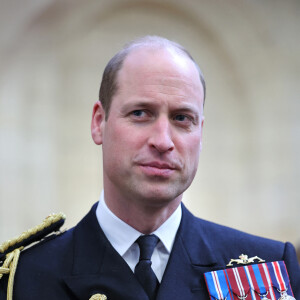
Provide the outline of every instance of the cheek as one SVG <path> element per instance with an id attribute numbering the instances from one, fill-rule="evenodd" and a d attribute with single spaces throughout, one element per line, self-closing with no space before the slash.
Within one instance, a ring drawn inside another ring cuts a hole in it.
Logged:
<path id="1" fill-rule="evenodd" d="M 123 126 L 116 126 L 112 127 L 105 132 L 105 137 L 103 143 L 103 155 L 106 151 L 107 155 L 111 157 L 117 162 L 124 161 L 124 158 L 134 156 L 136 151 L 140 149 L 145 143 L 145 139 L 146 135 L 144 130 L 137 130 L 123 124 Z"/>
<path id="2" fill-rule="evenodd" d="M 106 126 L 104 134 L 102 146 L 103 158 L 103 162 L 105 167 L 110 168 L 115 168 L 115 166 L 119 164 L 120 159 L 120 155 L 122 157 L 121 151 L 122 152 L 121 148 L 123 148 L 122 143 L 120 137 L 122 137 L 122 134 L 119 129 L 113 126 Z"/>
<path id="3" fill-rule="evenodd" d="M 198 162 L 200 154 L 200 143 L 201 139 L 199 135 L 195 135 L 197 136 L 190 136 L 188 140 L 187 138 L 184 142 L 183 148 L 184 150 L 186 163 L 187 163 L 189 168 L 194 168 L 198 166 Z"/>

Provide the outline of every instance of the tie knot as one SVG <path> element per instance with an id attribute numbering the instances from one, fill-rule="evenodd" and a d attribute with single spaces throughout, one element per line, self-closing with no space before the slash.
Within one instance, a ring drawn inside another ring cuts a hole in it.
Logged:
<path id="1" fill-rule="evenodd" d="M 138 243 L 140 250 L 140 260 L 151 260 L 151 257 L 153 253 L 155 247 L 158 243 L 159 242 L 159 238 L 155 235 L 151 234 L 153 235 L 144 235 L 139 237 L 136 242 Z"/>

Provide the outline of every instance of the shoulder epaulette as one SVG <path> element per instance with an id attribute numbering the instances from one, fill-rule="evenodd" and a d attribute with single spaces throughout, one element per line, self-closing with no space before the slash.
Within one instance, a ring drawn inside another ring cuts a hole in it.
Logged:
<path id="1" fill-rule="evenodd" d="M 61 213 L 57 214 L 52 214 L 45 218 L 42 223 L 24 232 L 19 236 L 15 238 L 9 240 L 0 245 L 0 281 L 4 274 L 9 274 L 7 290 L 7 299 L 12 299 L 13 289 L 13 283 L 19 257 L 21 252 L 24 248 L 29 246 L 34 243 L 39 242 L 51 233 L 59 231 L 60 227 L 64 224 L 65 220 L 65 215 Z"/>

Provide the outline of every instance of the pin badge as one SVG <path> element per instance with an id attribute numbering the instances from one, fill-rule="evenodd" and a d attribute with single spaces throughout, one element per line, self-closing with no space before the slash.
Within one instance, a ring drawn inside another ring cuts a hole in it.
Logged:
<path id="1" fill-rule="evenodd" d="M 233 266 L 233 263 L 242 264 L 249 264 L 255 262 L 255 260 L 258 260 L 258 262 L 264 262 L 266 261 L 262 259 L 257 256 L 256 256 L 249 258 L 248 259 L 248 255 L 242 254 L 241 254 L 238 259 L 231 259 L 227 265 L 228 266 Z"/>

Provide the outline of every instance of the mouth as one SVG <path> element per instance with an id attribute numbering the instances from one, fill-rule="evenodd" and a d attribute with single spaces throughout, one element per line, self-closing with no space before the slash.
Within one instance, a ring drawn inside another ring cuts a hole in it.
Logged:
<path id="1" fill-rule="evenodd" d="M 144 174 L 145 174 L 148 176 L 165 178 L 169 178 L 176 170 L 176 167 L 168 163 L 167 163 L 155 161 L 153 162 L 151 162 L 143 163 L 139 165 Z"/>
<path id="2" fill-rule="evenodd" d="M 176 167 L 168 163 L 162 162 L 154 161 L 152 162 L 142 163 L 141 165 L 143 166 L 155 168 L 160 169 L 167 169 L 174 170 L 175 168 Z"/>

